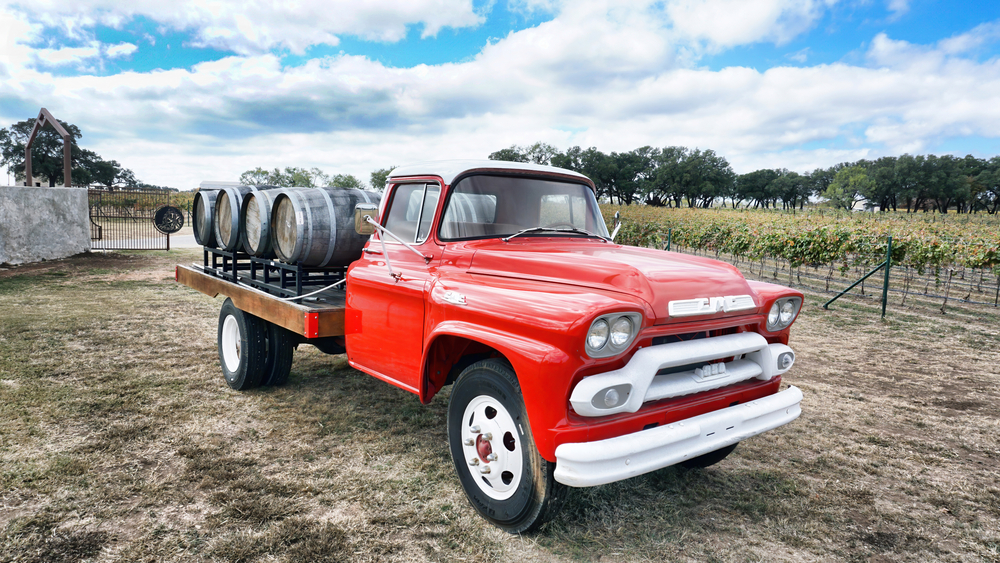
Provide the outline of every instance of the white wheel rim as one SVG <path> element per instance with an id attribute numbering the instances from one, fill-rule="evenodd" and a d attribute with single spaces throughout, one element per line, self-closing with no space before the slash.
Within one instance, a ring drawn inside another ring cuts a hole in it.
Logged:
<path id="1" fill-rule="evenodd" d="M 240 351 L 241 338 L 239 326 L 236 318 L 232 315 L 228 315 L 223 323 L 222 338 L 222 352 L 223 360 L 228 371 L 232 373 L 237 372 L 240 366 Z"/>
<path id="2" fill-rule="evenodd" d="M 524 466 L 521 435 L 513 419 L 504 406 L 494 397 L 482 395 L 471 400 L 464 411 L 461 434 L 464 461 L 474 481 L 483 493 L 496 500 L 506 500 L 515 493 L 521 480 Z"/>

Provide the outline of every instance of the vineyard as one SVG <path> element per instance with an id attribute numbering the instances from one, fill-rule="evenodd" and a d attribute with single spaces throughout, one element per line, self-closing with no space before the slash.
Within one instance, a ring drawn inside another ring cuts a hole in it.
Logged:
<path id="1" fill-rule="evenodd" d="M 885 259 L 890 235 L 895 281 L 890 290 L 906 295 L 920 295 L 996 306 L 1000 287 L 1000 221 L 993 217 L 972 216 L 954 217 L 935 214 L 914 214 L 832 213 L 828 211 L 784 212 L 764 212 L 752 210 L 671 208 L 644 206 L 619 206 L 603 205 L 601 210 L 610 225 L 615 212 L 620 212 L 623 222 L 617 241 L 626 244 L 664 248 L 669 241 L 672 250 L 714 255 L 752 270 L 756 267 L 759 277 L 787 276 L 787 283 L 794 282 L 828 291 L 837 286 L 836 278 L 852 281 Z"/>

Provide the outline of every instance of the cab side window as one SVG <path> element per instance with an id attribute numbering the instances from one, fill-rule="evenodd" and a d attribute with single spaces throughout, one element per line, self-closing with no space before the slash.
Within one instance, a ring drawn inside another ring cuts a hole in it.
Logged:
<path id="1" fill-rule="evenodd" d="M 436 184 L 404 184 L 396 187 L 386 217 L 384 227 L 404 241 L 415 243 L 420 243 L 427 239 L 436 209 L 440 193 L 440 186 Z M 385 242 L 392 242 L 391 236 Z"/>

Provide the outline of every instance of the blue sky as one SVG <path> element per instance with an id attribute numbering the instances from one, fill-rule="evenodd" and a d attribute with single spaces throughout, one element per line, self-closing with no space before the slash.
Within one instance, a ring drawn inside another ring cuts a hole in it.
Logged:
<path id="1" fill-rule="evenodd" d="M 645 145 L 710 148 L 727 157 L 738 173 L 771 166 L 803 171 L 839 162 L 902 153 L 969 153 L 984 157 L 1000 154 L 1000 2 L 971 1 L 960 4 L 922 0 L 668 0 L 664 1 L 554 0 L 372 0 L 365 2 L 303 0 L 296 11 L 217 0 L 121 3 L 108 0 L 0 2 L 0 126 L 33 117 L 42 105 L 83 130 L 82 144 L 133 169 L 146 182 L 188 189 L 204 179 L 231 180 L 253 166 L 306 166 L 367 178 L 371 170 L 417 160 L 483 157 L 504 146 L 544 141 L 563 149 L 577 144 L 617 152 Z"/>

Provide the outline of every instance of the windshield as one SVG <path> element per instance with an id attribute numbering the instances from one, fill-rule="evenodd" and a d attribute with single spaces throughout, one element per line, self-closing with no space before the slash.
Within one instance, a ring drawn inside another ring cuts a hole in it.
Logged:
<path id="1" fill-rule="evenodd" d="M 476 175 L 462 179 L 453 186 L 444 213 L 438 237 L 443 240 L 461 240 L 510 236 L 523 230 L 541 227 L 556 229 L 580 229 L 607 238 L 608 233 L 593 192 L 587 185 L 520 177 Z M 582 236 L 578 233 L 565 233 L 541 231 L 534 236 Z"/>

